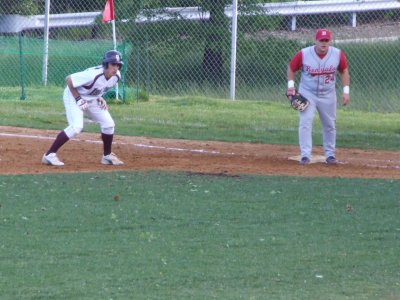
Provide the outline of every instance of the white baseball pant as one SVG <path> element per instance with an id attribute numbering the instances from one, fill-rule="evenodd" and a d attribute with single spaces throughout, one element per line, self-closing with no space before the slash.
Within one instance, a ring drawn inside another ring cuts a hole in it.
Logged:
<path id="1" fill-rule="evenodd" d="M 336 94 L 328 96 L 330 97 L 319 98 L 314 95 L 307 93 L 302 93 L 310 102 L 310 104 L 304 112 L 300 112 L 299 129 L 299 140 L 301 155 L 301 157 L 311 157 L 312 153 L 312 128 L 315 112 L 318 111 L 323 129 L 323 144 L 325 155 L 325 157 L 334 156 L 335 158 L 336 140 L 336 107 L 337 105 Z"/>
<path id="2" fill-rule="evenodd" d="M 84 116 L 85 114 L 93 121 L 99 124 L 102 133 L 110 135 L 114 133 L 115 124 L 108 110 L 102 110 L 98 104 L 96 100 L 88 102 L 89 106 L 85 112 L 82 111 L 77 104 L 75 99 L 67 87 L 64 92 L 63 99 L 67 117 L 68 123 L 68 127 L 64 129 L 65 133 L 70 139 L 74 137 L 80 133 L 83 129 L 84 125 Z"/>

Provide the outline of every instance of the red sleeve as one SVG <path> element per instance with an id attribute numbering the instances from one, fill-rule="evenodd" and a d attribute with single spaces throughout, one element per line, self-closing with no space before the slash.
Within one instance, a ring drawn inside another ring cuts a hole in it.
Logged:
<path id="1" fill-rule="evenodd" d="M 303 61 L 302 51 L 298 51 L 300 52 L 297 52 L 290 62 L 289 64 L 292 71 L 295 72 L 299 71 L 302 67 Z"/>
<path id="2" fill-rule="evenodd" d="M 343 72 L 346 68 L 348 68 L 347 58 L 346 57 L 343 51 L 341 51 L 340 56 L 340 60 L 339 64 L 338 69 L 339 72 Z"/>

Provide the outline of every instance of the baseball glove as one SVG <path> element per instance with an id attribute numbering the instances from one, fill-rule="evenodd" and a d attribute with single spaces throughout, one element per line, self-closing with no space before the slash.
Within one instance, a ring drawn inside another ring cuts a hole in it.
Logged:
<path id="1" fill-rule="evenodd" d="M 292 107 L 296 110 L 302 112 L 306 110 L 309 105 L 309 100 L 300 94 L 300 93 L 297 92 L 293 95 L 287 95 Z"/>

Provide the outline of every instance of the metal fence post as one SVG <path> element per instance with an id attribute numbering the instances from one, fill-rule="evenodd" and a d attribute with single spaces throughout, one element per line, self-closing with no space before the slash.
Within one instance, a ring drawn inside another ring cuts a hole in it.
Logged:
<path id="1" fill-rule="evenodd" d="M 356 27 L 357 25 L 357 14 L 358 13 L 355 12 L 351 13 L 351 15 L 350 22 L 352 27 Z"/>
<path id="2" fill-rule="evenodd" d="M 25 85 L 26 85 L 25 80 L 24 58 L 23 49 L 23 37 L 24 35 L 22 30 L 20 33 L 19 31 L 19 53 L 20 67 L 20 71 L 21 89 L 21 95 L 20 100 L 26 100 L 26 96 Z"/>
<path id="3" fill-rule="evenodd" d="M 50 0 L 46 0 L 45 3 L 45 8 L 44 29 L 44 41 L 43 56 L 42 77 L 42 81 L 45 87 L 47 85 L 48 65 L 48 57 L 49 37 L 49 24 L 50 4 Z"/>
<path id="4" fill-rule="evenodd" d="M 230 69 L 231 67 L 230 74 L 230 98 L 231 100 L 235 100 L 236 78 L 236 63 L 237 41 L 237 24 L 238 4 L 238 0 L 233 0 L 232 5 L 232 29 L 231 27 L 232 32 L 231 45 L 231 62 Z"/>
<path id="5" fill-rule="evenodd" d="M 292 16 L 291 19 L 291 31 L 296 31 L 296 28 L 297 24 L 296 26 L 297 21 L 297 17 L 296 16 Z"/>

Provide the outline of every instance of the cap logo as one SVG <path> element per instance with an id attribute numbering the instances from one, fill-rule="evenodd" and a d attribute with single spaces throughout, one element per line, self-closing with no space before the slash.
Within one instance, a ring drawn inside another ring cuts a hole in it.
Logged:
<path id="1" fill-rule="evenodd" d="M 117 61 L 120 61 L 120 56 L 118 54 L 115 56 Z"/>
<path id="2" fill-rule="evenodd" d="M 326 31 L 322 31 L 322 35 L 326 35 L 327 34 Z"/>

